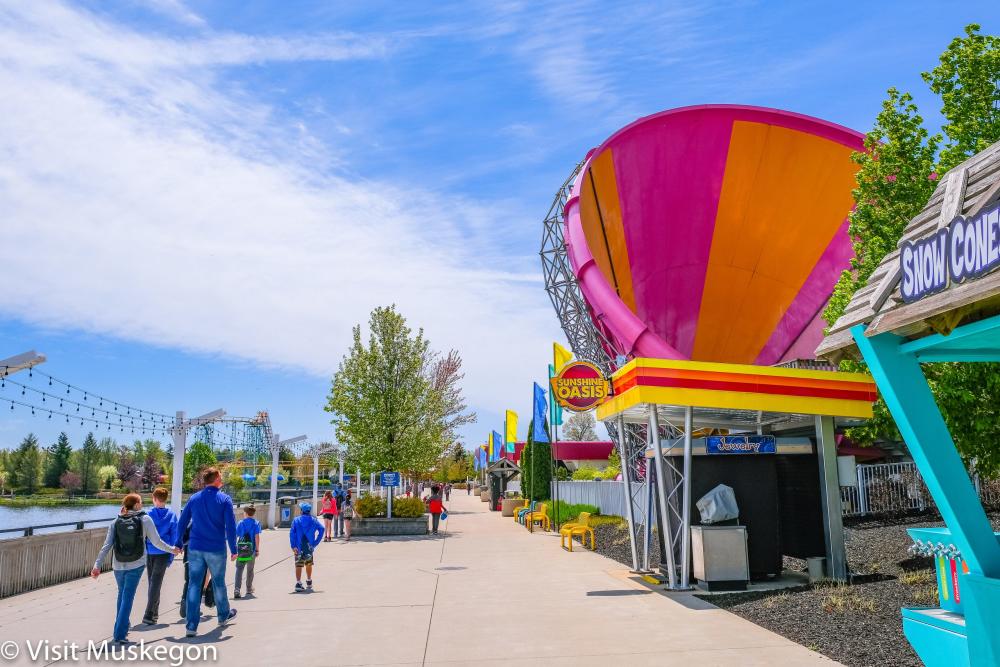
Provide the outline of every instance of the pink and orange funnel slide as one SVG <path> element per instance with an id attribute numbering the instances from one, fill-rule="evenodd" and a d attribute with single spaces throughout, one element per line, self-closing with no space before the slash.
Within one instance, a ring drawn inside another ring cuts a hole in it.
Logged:
<path id="1" fill-rule="evenodd" d="M 608 355 L 766 365 L 813 357 L 824 327 L 821 314 L 842 271 L 849 267 L 852 251 L 847 224 L 858 165 L 851 160 L 851 152 L 863 150 L 863 134 L 811 117 L 773 109 L 728 105 L 706 105 L 669 110 L 639 120 L 621 129 L 588 155 L 564 208 L 566 253 L 594 323 L 614 345 Z"/>

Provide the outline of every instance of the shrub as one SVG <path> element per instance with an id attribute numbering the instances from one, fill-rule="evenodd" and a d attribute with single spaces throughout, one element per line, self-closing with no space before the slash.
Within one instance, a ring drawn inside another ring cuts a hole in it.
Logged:
<path id="1" fill-rule="evenodd" d="M 599 514 L 599 509 L 595 506 L 587 504 L 569 504 L 559 500 L 555 505 L 555 511 L 553 515 L 553 520 L 559 523 L 576 520 L 581 512 L 588 512 L 594 515 Z"/>
<path id="2" fill-rule="evenodd" d="M 624 518 L 614 515 L 600 515 L 598 516 L 591 516 L 589 523 L 590 527 L 593 528 L 600 525 L 626 526 L 626 522 Z"/>
<path id="3" fill-rule="evenodd" d="M 386 501 L 379 496 L 367 495 L 359 499 L 356 506 L 357 512 L 364 518 L 386 517 Z"/>
<path id="4" fill-rule="evenodd" d="M 415 518 L 423 516 L 426 511 L 426 507 L 420 498 L 403 498 L 394 498 L 393 503 L 393 517 L 408 518 Z"/>
<path id="5" fill-rule="evenodd" d="M 602 477 L 601 472 L 595 468 L 588 466 L 581 466 L 572 473 L 572 479 L 576 481 L 592 481 Z"/>

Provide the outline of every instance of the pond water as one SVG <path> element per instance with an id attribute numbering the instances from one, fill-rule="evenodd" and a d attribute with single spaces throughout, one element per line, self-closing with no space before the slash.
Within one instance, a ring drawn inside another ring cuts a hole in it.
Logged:
<path id="1" fill-rule="evenodd" d="M 57 523 L 105 519 L 109 522 L 116 516 L 119 510 L 119 504 L 52 507 L 6 507 L 0 506 L 0 530 L 11 528 L 19 528 Z M 35 534 L 40 534 L 72 530 L 76 527 L 71 525 L 53 528 L 35 530 Z M 0 533 L 0 539 L 6 539 L 23 536 L 19 531 L 11 533 Z M 99 527 L 108 523 L 101 523 L 87 524 L 86 528 Z"/>

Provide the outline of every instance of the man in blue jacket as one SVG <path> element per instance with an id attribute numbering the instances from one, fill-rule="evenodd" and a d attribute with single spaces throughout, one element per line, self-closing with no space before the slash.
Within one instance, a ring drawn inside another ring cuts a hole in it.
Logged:
<path id="1" fill-rule="evenodd" d="M 178 525 L 178 534 L 182 535 L 190 523 L 191 528 L 188 546 L 189 584 L 186 593 L 186 637 L 196 637 L 200 614 L 202 592 L 199 583 L 204 581 L 206 569 L 210 572 L 220 628 L 226 625 L 236 616 L 236 609 L 230 609 L 225 582 L 226 560 L 226 547 L 228 543 L 231 561 L 237 558 L 234 509 L 230 497 L 220 491 L 222 484 L 221 474 L 217 468 L 211 467 L 204 470 L 202 474 L 204 488 L 190 497 L 182 512 Z"/>
<path id="2" fill-rule="evenodd" d="M 307 589 L 312 590 L 313 551 L 320 542 L 324 534 L 324 527 L 311 513 L 311 504 L 303 501 L 300 505 L 301 514 L 292 523 L 289 535 L 290 545 L 295 556 L 295 567 L 296 579 L 295 592 L 299 592 Z M 301 582 L 302 568 L 306 569 L 306 587 L 304 588 Z"/>
<path id="3" fill-rule="evenodd" d="M 160 594 L 162 583 L 166 570 L 172 562 L 174 557 L 172 553 L 167 553 L 157 548 L 147 538 L 146 542 L 147 558 L 147 567 L 146 571 L 148 580 L 147 604 L 143 617 L 143 622 L 147 625 L 153 625 L 157 623 L 158 617 Z M 148 513 L 154 524 L 159 535 L 164 542 L 170 545 L 176 544 L 179 539 L 177 528 L 177 517 L 175 513 L 165 506 L 169 494 L 166 488 L 158 487 L 152 492 L 153 507 Z"/>

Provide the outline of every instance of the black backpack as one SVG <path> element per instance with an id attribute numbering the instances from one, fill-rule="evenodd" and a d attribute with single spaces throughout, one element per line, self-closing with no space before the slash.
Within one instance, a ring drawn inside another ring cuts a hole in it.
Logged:
<path id="1" fill-rule="evenodd" d="M 140 559 L 145 553 L 145 541 L 141 518 L 142 512 L 128 517 L 122 516 L 116 517 L 114 532 L 114 556 L 120 562 L 132 562 Z"/>

